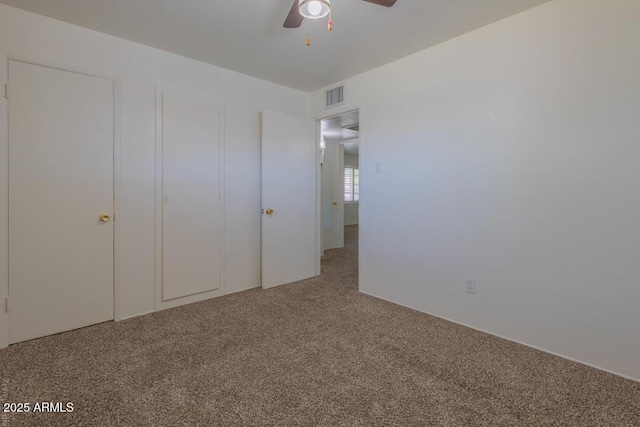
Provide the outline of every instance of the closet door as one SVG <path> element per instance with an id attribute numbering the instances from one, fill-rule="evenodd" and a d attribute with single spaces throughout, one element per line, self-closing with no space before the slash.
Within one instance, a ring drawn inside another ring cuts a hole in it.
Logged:
<path id="1" fill-rule="evenodd" d="M 220 103 L 186 94 L 165 90 L 160 92 L 161 99 L 162 151 L 162 293 L 162 302 L 219 289 L 221 285 L 221 252 L 222 248 L 221 193 L 220 189 L 221 179 L 221 108 Z"/>
<path id="2" fill-rule="evenodd" d="M 9 297 L 10 302 L 9 325 L 9 342 L 14 343 L 113 319 L 113 158 L 113 130 L 114 108 L 112 80 L 9 60 Z"/>

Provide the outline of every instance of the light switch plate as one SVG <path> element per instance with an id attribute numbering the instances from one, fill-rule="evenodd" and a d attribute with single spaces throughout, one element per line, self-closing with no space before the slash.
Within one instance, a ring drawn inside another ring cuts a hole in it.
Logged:
<path id="1" fill-rule="evenodd" d="M 466 292 L 468 293 L 475 294 L 476 292 L 476 282 L 474 278 L 467 278 L 466 281 Z"/>

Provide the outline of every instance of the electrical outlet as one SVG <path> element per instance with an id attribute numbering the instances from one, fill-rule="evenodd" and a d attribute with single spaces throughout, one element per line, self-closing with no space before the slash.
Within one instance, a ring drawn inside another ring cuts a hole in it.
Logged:
<path id="1" fill-rule="evenodd" d="M 473 278 L 467 278 L 466 281 L 466 292 L 471 294 L 475 294 L 476 292 L 476 280 Z"/>

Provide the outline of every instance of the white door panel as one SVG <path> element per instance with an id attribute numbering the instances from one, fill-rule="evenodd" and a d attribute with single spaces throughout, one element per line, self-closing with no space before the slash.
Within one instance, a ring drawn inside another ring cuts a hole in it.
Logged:
<path id="1" fill-rule="evenodd" d="M 322 188 L 322 214 L 323 246 L 323 250 L 326 249 L 328 244 L 326 234 L 329 231 L 333 229 L 332 202 L 334 198 L 333 190 L 335 177 L 334 178 L 335 171 L 333 163 L 324 160 L 321 168 Z"/>
<path id="2" fill-rule="evenodd" d="M 100 214 L 113 215 L 113 81 L 110 80 L 9 60 L 9 85 L 10 89 L 9 118 L 9 248 L 10 343 L 17 342 L 113 319 L 113 222 L 100 222 Z"/>
<path id="3" fill-rule="evenodd" d="M 317 266 L 318 251 L 317 244 L 317 185 L 316 181 L 318 148 L 315 139 L 316 122 L 312 119 L 271 111 L 264 111 L 262 117 L 262 206 L 265 211 L 262 216 L 262 287 L 267 288 L 301 280 L 318 275 Z M 271 215 L 267 214 L 268 209 L 274 210 Z"/>
<path id="4" fill-rule="evenodd" d="M 323 229 L 323 250 L 327 250 L 336 248 L 340 248 L 344 246 L 344 162 L 344 146 L 340 144 L 331 142 L 327 142 L 325 147 L 324 156 L 323 168 L 325 168 L 328 176 L 323 181 L 323 194 L 327 193 L 329 198 L 327 201 L 328 205 L 324 207 L 326 216 Z"/>
<path id="5" fill-rule="evenodd" d="M 163 301 L 220 289 L 221 226 L 220 175 L 220 151 L 221 147 L 220 128 L 220 104 L 186 94 L 162 91 L 162 166 L 163 170 L 162 247 L 162 297 Z"/>

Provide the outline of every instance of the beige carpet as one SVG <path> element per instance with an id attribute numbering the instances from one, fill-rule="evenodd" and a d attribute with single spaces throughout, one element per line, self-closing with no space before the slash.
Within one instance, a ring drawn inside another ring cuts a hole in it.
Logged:
<path id="1" fill-rule="evenodd" d="M 0 351 L 0 399 L 16 402 L 57 401 L 74 402 L 73 413 L 13 414 L 1 421 L 3 426 L 76 426 L 233 426 L 237 425 L 270 426 L 323 425 L 378 426 L 640 426 L 640 384 L 358 293 L 354 240 L 357 228 L 348 229 L 349 246 L 326 253 L 322 277 L 266 291 L 258 289 L 116 323 L 108 323 L 11 346 Z"/>

